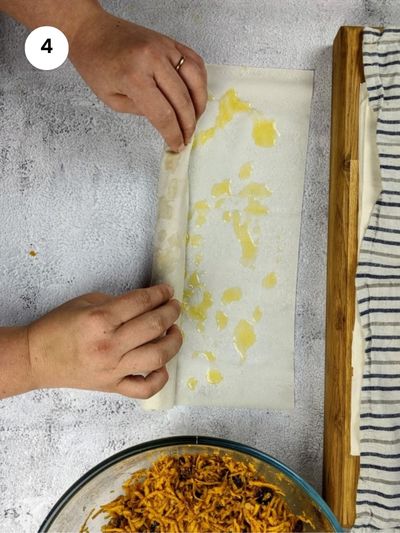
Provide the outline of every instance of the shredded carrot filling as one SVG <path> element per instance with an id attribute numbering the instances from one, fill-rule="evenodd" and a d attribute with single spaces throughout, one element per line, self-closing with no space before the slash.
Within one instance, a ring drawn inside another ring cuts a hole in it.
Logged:
<path id="1" fill-rule="evenodd" d="M 100 508 L 99 513 L 105 513 L 108 523 L 102 527 L 102 533 L 126 533 L 136 532 L 167 533 L 230 532 L 234 533 L 253 532 L 276 532 L 303 531 L 304 520 L 290 511 L 285 500 L 283 492 L 260 475 L 253 464 L 237 461 L 228 455 L 185 454 L 162 456 L 153 463 L 149 469 L 143 469 L 134 473 L 123 485 L 123 494 Z"/>

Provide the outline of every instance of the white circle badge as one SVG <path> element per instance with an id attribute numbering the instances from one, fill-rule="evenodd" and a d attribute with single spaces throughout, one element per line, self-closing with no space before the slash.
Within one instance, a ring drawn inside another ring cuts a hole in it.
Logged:
<path id="1" fill-rule="evenodd" d="M 27 38 L 25 42 L 25 54 L 29 62 L 38 69 L 43 70 L 52 70 L 57 68 L 64 63 L 68 56 L 69 48 L 68 41 L 63 32 L 56 28 L 51 26 L 42 26 L 32 31 Z"/>

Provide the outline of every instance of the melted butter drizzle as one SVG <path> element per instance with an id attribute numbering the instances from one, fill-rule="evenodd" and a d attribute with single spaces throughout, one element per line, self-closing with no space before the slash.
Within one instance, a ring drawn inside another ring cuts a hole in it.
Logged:
<path id="1" fill-rule="evenodd" d="M 193 352 L 193 357 L 197 357 L 200 355 L 204 357 L 208 362 L 212 362 L 216 361 L 216 356 L 214 352 L 208 351 L 197 351 Z"/>
<path id="2" fill-rule="evenodd" d="M 242 165 L 239 171 L 239 178 L 243 180 L 246 179 L 248 179 L 251 175 L 253 170 L 253 166 L 251 162 L 247 162 Z"/>
<path id="3" fill-rule="evenodd" d="M 193 143 L 193 149 L 199 145 L 203 145 L 215 136 L 219 128 L 222 129 L 230 122 L 231 122 L 235 115 L 239 113 L 251 111 L 251 104 L 240 99 L 235 90 L 232 88 L 226 91 L 224 95 L 220 98 L 218 112 L 214 126 L 201 131 L 195 135 Z"/>
<path id="4" fill-rule="evenodd" d="M 253 125 L 252 136 L 254 141 L 257 146 L 264 147 L 268 148 L 274 146 L 276 142 L 277 134 L 276 126 L 274 121 L 265 119 L 256 119 Z"/>
<path id="5" fill-rule="evenodd" d="M 187 387 L 192 391 L 194 391 L 196 389 L 198 382 L 197 378 L 191 377 L 187 380 Z"/>
<path id="6" fill-rule="evenodd" d="M 272 288 L 276 286 L 277 282 L 277 276 L 275 272 L 270 272 L 263 278 L 262 283 L 262 287 L 267 288 Z"/>
<path id="7" fill-rule="evenodd" d="M 228 316 L 223 312 L 219 310 L 217 310 L 215 315 L 216 323 L 219 331 L 225 329 L 228 323 Z"/>
<path id="8" fill-rule="evenodd" d="M 191 319 L 197 323 L 197 330 L 201 332 L 204 331 L 205 326 L 205 322 L 208 316 L 208 310 L 212 307 L 213 303 L 213 299 L 211 293 L 208 291 L 203 291 L 200 303 L 196 304 L 192 304 L 191 301 L 184 301 L 183 306 L 186 313 Z"/>
<path id="9" fill-rule="evenodd" d="M 246 185 L 239 193 L 239 197 L 256 198 L 256 197 L 261 198 L 271 196 L 272 192 L 265 184 L 253 182 Z"/>
<path id="10" fill-rule="evenodd" d="M 193 207 L 193 211 L 195 218 L 195 223 L 196 227 L 198 227 L 202 226 L 206 223 L 207 219 L 207 215 L 210 209 L 210 208 L 209 204 L 204 200 L 203 200 L 196 202 Z"/>
<path id="11" fill-rule="evenodd" d="M 253 319 L 255 322 L 259 322 L 263 315 L 263 313 L 262 309 L 258 306 L 254 309 L 253 314 Z"/>
<path id="12" fill-rule="evenodd" d="M 213 197 L 219 197 L 225 195 L 230 196 L 231 194 L 231 190 L 230 181 L 231 180 L 227 179 L 217 183 L 216 183 L 212 186 L 211 193 Z"/>
<path id="13" fill-rule="evenodd" d="M 253 116 L 253 120 L 252 137 L 255 144 L 261 147 L 268 148 L 275 145 L 278 134 L 276 127 L 275 121 L 260 117 L 260 113 L 253 110 L 250 103 L 240 99 L 234 89 L 230 87 L 219 100 L 218 112 L 213 126 L 200 131 L 194 136 L 193 145 L 193 149 L 199 145 L 203 145 L 215 136 L 218 130 L 223 128 L 232 121 L 235 115 L 240 113 L 247 112 Z M 247 178 L 246 173 L 250 172 L 246 168 L 243 172 L 243 179 Z M 214 97 L 210 101 L 217 101 Z"/>
<path id="14" fill-rule="evenodd" d="M 222 295 L 221 300 L 223 304 L 227 304 L 231 303 L 235 301 L 239 301 L 242 297 L 242 290 L 238 287 L 233 287 L 225 290 Z"/>
<path id="15" fill-rule="evenodd" d="M 268 208 L 260 203 L 260 202 L 251 198 L 250 198 L 247 205 L 245 209 L 245 212 L 251 215 L 256 216 L 262 216 L 268 214 Z"/>
<path id="16" fill-rule="evenodd" d="M 234 330 L 234 345 L 240 356 L 242 360 L 246 359 L 248 351 L 255 342 L 256 341 L 256 337 L 253 326 L 249 322 L 245 320 L 240 320 L 236 326 Z"/>
<path id="17" fill-rule="evenodd" d="M 233 227 L 236 237 L 240 244 L 242 251 L 242 256 L 241 260 L 243 265 L 248 266 L 254 263 L 257 253 L 257 247 L 252 238 L 249 231 L 248 222 L 242 222 L 239 211 L 236 210 L 232 212 L 232 219 Z"/>
<path id="18" fill-rule="evenodd" d="M 194 272 L 188 276 L 187 280 L 187 284 L 191 289 L 195 288 L 199 288 L 202 287 L 202 286 L 198 272 Z"/>
<path id="19" fill-rule="evenodd" d="M 219 383 L 223 380 L 223 376 L 219 370 L 217 369 L 209 369 L 207 373 L 207 380 L 210 384 L 214 384 L 214 385 Z"/>

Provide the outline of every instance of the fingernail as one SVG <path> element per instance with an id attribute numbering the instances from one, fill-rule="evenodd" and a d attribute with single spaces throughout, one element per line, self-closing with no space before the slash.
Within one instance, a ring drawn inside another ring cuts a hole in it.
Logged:
<path id="1" fill-rule="evenodd" d="M 183 143 L 179 146 L 178 151 L 178 152 L 182 152 L 184 150 L 185 146 L 185 144 Z"/>
<path id="2" fill-rule="evenodd" d="M 166 285 L 168 291 L 170 296 L 173 296 L 174 292 L 174 290 L 172 286 L 168 285 Z"/>

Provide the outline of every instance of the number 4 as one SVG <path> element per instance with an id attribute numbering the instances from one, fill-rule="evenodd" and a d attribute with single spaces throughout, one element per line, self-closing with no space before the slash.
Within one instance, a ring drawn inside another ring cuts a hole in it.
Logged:
<path id="1" fill-rule="evenodd" d="M 44 43 L 41 48 L 41 50 L 46 51 L 49 53 L 51 53 L 53 49 L 51 45 L 51 40 L 49 37 Z"/>

